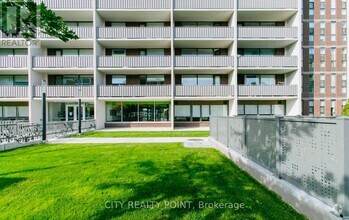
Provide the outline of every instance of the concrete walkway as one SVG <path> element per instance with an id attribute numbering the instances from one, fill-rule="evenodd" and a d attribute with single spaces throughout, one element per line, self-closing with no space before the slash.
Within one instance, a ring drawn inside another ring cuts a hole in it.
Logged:
<path id="1" fill-rule="evenodd" d="M 189 138 L 183 137 L 185 138 L 177 138 L 166 137 L 162 138 L 67 138 L 51 140 L 50 139 L 49 143 L 75 144 L 101 144 L 106 143 L 104 144 L 121 143 L 174 143 L 183 143 L 187 147 L 210 147 L 210 145 L 209 138 L 194 138 L 196 137 Z"/>

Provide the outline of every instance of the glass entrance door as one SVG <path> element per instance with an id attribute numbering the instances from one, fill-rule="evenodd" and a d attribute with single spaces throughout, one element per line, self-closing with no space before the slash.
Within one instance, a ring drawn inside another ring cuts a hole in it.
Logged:
<path id="1" fill-rule="evenodd" d="M 77 121 L 78 119 L 78 105 L 66 105 L 66 121 Z M 82 107 L 81 112 L 82 110 L 81 115 L 81 120 L 85 120 L 85 105 L 80 106 Z"/>

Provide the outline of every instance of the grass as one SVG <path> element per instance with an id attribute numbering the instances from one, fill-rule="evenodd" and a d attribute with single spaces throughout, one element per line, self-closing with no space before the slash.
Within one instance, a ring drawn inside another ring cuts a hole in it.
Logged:
<path id="1" fill-rule="evenodd" d="M 109 132 L 96 131 L 92 132 L 82 133 L 79 137 L 79 135 L 70 136 L 76 138 L 137 138 L 158 137 L 208 137 L 209 135 L 209 131 L 143 131 L 123 131 Z"/>
<path id="2" fill-rule="evenodd" d="M 279 196 L 268 190 L 214 149 L 186 149 L 180 144 L 160 144 L 84 145 L 60 145 L 41 145 L 0 153 L 0 219 L 131 219 L 157 219 L 161 220 L 170 219 L 269 219 L 305 219 L 282 200 Z M 105 208 L 105 204 L 110 207 L 109 201 L 141 201 L 146 202 L 155 201 L 160 203 L 159 207 L 137 209 L 125 203 L 124 207 Z M 203 208 L 198 205 L 201 200 L 206 203 L 215 202 L 243 204 L 244 208 L 235 209 L 231 208 Z M 181 207 L 170 207 L 167 202 L 179 202 L 190 201 L 192 206 Z"/>

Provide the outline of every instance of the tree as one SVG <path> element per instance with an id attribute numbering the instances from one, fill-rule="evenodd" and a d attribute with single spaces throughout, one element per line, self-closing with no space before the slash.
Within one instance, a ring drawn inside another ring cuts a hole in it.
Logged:
<path id="1" fill-rule="evenodd" d="M 17 36 L 21 34 L 26 40 L 35 39 L 38 28 L 43 33 L 59 39 L 64 42 L 68 42 L 70 40 L 75 40 L 79 38 L 74 31 L 70 30 L 64 22 L 62 17 L 56 15 L 52 10 L 48 9 L 44 3 L 37 4 L 32 0 L 0 0 L 0 30 L 7 36 Z"/>
<path id="2" fill-rule="evenodd" d="M 344 107 L 342 113 L 343 116 L 349 116 L 349 98 L 347 102 L 347 103 Z"/>

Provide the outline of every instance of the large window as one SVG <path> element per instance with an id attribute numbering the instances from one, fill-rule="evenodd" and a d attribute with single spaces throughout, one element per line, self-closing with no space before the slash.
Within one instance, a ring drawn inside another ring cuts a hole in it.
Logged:
<path id="1" fill-rule="evenodd" d="M 181 78 L 181 84 L 184 85 L 221 85 L 221 76 L 219 75 L 182 75 Z"/>
<path id="2" fill-rule="evenodd" d="M 113 75 L 112 78 L 112 85 L 126 85 L 127 80 L 126 79 L 126 75 Z"/>
<path id="3" fill-rule="evenodd" d="M 169 121 L 169 109 L 170 102 L 117 102 L 115 103 L 107 103 L 107 122 L 149 122 L 160 121 L 158 122 L 165 121 L 163 122 Z"/>
<path id="4" fill-rule="evenodd" d="M 193 103 L 193 104 L 189 103 L 187 104 L 183 103 L 181 104 L 176 104 L 175 107 L 175 121 L 180 122 L 187 122 L 194 121 L 192 122 L 209 121 L 209 116 L 227 116 L 228 114 L 228 105 L 226 104 L 204 104 L 196 103 L 198 104 Z"/>
<path id="5" fill-rule="evenodd" d="M 276 101 L 240 101 L 238 107 L 238 114 L 241 115 L 284 115 L 285 113 L 285 108 L 286 104 L 283 100 L 282 102 Z"/>
<path id="6" fill-rule="evenodd" d="M 48 49 L 48 55 L 51 56 L 92 56 L 93 54 L 93 49 Z"/>
<path id="7" fill-rule="evenodd" d="M 28 50 L 26 49 L 0 49 L 0 56 L 24 56 L 28 54 Z"/>
<path id="8" fill-rule="evenodd" d="M 284 76 L 282 75 L 239 75 L 239 82 L 237 82 L 241 85 L 269 85 L 284 84 Z"/>
<path id="9" fill-rule="evenodd" d="M 25 121 L 29 120 L 29 109 L 27 103 L 23 103 L 18 104 L 14 103 L 2 103 L 0 106 L 0 120 L 25 120 Z"/>
<path id="10" fill-rule="evenodd" d="M 6 75 L 1 75 L 0 78 L 0 85 L 3 86 L 27 86 L 28 84 L 28 76 L 24 75 L 18 75 L 14 76 Z"/>
<path id="11" fill-rule="evenodd" d="M 209 56 L 222 55 L 222 49 L 203 48 L 201 49 L 187 48 L 189 49 L 181 49 L 181 55 L 184 56 Z"/>
<path id="12" fill-rule="evenodd" d="M 140 78 L 140 84 L 143 85 L 155 85 L 164 84 L 165 82 L 165 76 L 163 75 L 141 75 Z"/>
<path id="13" fill-rule="evenodd" d="M 89 75 L 60 75 L 56 76 L 49 76 L 49 85 L 93 85 L 93 76 Z"/>

